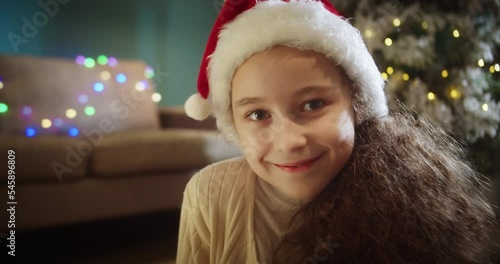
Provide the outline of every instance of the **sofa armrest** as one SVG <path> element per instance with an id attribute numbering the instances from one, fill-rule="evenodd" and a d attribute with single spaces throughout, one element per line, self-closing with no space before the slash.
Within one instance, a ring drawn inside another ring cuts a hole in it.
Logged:
<path id="1" fill-rule="evenodd" d="M 187 116 L 183 108 L 184 107 L 160 107 L 159 111 L 161 126 L 163 128 L 178 128 L 195 129 L 212 130 L 216 130 L 216 123 L 214 117 L 210 116 L 206 119 L 202 121 L 198 121 L 191 118 Z"/>

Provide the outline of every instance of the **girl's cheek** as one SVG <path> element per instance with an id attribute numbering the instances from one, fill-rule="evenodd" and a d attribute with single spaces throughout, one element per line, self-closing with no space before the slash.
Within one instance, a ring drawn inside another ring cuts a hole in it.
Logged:
<path id="1" fill-rule="evenodd" d="M 257 150 L 257 145 L 251 139 L 247 138 L 244 139 L 240 141 L 241 150 L 246 158 L 250 160 L 255 159 L 257 158 L 258 148 Z"/>
<path id="2" fill-rule="evenodd" d="M 256 135 L 257 131 L 251 127 L 241 124 L 237 129 L 239 140 L 240 149 L 247 159 L 252 159 L 256 158 L 258 151 L 258 145 L 257 147 L 258 142 L 256 140 Z"/>
<path id="3" fill-rule="evenodd" d="M 346 143 L 348 143 L 353 144 L 355 135 L 353 120 L 347 111 L 343 111 L 339 116 L 337 126 L 339 141 Z"/>

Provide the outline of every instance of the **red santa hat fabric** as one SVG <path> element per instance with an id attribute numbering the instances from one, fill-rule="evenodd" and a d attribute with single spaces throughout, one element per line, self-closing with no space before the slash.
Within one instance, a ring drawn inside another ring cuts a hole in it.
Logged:
<path id="1" fill-rule="evenodd" d="M 218 126 L 226 135 L 230 141 L 235 135 L 230 106 L 231 81 L 236 70 L 243 62 L 254 54 L 265 50 L 277 45 L 283 45 L 305 50 L 313 50 L 323 54 L 342 67 L 358 91 L 354 99 L 356 119 L 358 123 L 368 118 L 387 115 L 388 110 L 385 95 L 383 90 L 384 82 L 379 71 L 366 47 L 358 30 L 351 25 L 331 4 L 328 0 L 266 0 L 262 1 L 252 0 L 243 0 L 237 1 L 227 0 L 220 12 L 208 40 L 200 68 L 198 80 L 198 92 L 190 97 L 185 104 L 185 109 L 188 116 L 201 121 L 212 114 L 216 117 Z"/>

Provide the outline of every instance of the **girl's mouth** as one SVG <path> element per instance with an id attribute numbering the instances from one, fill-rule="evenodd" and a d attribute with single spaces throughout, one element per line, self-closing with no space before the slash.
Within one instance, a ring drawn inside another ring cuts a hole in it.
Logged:
<path id="1" fill-rule="evenodd" d="M 273 164 L 277 167 L 286 172 L 298 172 L 307 170 L 313 166 L 316 162 L 322 155 L 319 156 L 312 159 L 304 160 L 299 162 L 280 165 L 281 164 Z"/>

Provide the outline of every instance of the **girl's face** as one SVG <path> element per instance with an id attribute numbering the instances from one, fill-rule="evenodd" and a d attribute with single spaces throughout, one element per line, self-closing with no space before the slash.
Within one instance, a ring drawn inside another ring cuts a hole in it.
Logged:
<path id="1" fill-rule="evenodd" d="M 265 52 L 257 53 L 244 62 L 236 72 L 232 81 L 232 92 L 231 105 L 236 129 L 243 152 L 251 167 L 257 175 L 286 195 L 296 199 L 310 199 L 318 195 L 339 172 L 348 160 L 353 150 L 354 138 L 354 121 L 350 94 L 348 85 L 341 70 L 323 55 L 312 51 L 305 51 L 283 46 L 277 46 Z"/>

